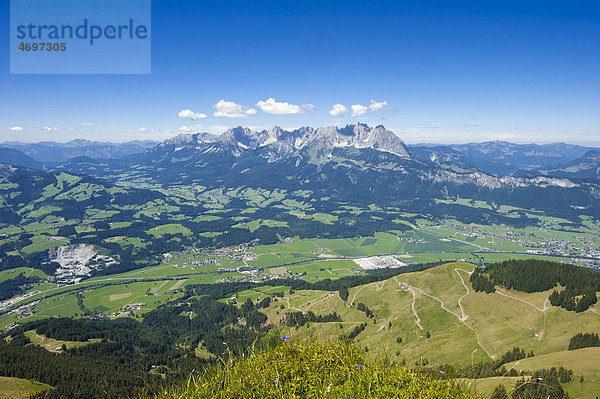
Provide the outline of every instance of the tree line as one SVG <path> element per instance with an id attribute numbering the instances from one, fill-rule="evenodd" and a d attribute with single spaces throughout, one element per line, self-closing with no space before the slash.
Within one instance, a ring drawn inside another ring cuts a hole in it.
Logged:
<path id="1" fill-rule="evenodd" d="M 0 301 L 12 298 L 14 296 L 22 293 L 32 284 L 40 280 L 38 277 L 26 277 L 20 272 L 15 278 L 6 280 L 0 283 Z"/>
<path id="2" fill-rule="evenodd" d="M 586 310 L 597 302 L 597 291 L 600 291 L 600 273 L 584 267 L 552 261 L 533 259 L 523 259 L 519 260 L 509 260 L 488 265 L 485 269 L 475 269 L 471 276 L 471 282 L 475 290 L 490 293 L 495 291 L 495 284 L 506 288 L 530 293 L 550 290 L 560 285 L 561 289 L 552 291 L 548 299 L 552 305 L 561 307 L 569 311 L 582 312 Z"/>
<path id="3" fill-rule="evenodd" d="M 311 311 L 306 312 L 298 311 L 294 311 L 286 314 L 284 321 L 284 324 L 289 327 L 300 327 L 310 322 L 318 323 L 337 322 L 342 322 L 341 317 L 335 312 L 325 315 L 316 315 Z"/>
<path id="4" fill-rule="evenodd" d="M 573 350 L 590 347 L 600 347 L 600 339 L 597 333 L 578 333 L 569 340 L 568 350 Z"/>
<path id="5" fill-rule="evenodd" d="M 488 278 L 482 274 L 482 269 L 478 268 L 475 268 L 472 273 L 470 277 L 470 282 L 475 292 L 479 292 L 492 293 L 496 291 L 494 283 Z"/>

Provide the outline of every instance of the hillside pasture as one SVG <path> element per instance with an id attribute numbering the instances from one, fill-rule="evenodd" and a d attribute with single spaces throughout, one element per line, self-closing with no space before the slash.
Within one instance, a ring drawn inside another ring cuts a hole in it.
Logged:
<path id="1" fill-rule="evenodd" d="M 43 335 L 39 335 L 35 330 L 31 330 L 24 333 L 27 338 L 31 341 L 33 345 L 39 346 L 51 352 L 56 353 L 61 353 L 63 344 L 68 349 L 85 346 L 96 342 L 100 342 L 100 339 L 90 339 L 84 342 L 72 341 L 64 341 L 46 337 Z"/>
<path id="2" fill-rule="evenodd" d="M 52 389 L 52 387 L 34 380 L 30 380 L 18 378 L 0 376 L 0 399 L 16 399 L 29 397 L 38 393 L 41 392 Z"/>
<path id="3" fill-rule="evenodd" d="M 339 337 L 341 333 L 347 334 L 358 324 L 366 322 L 368 326 L 353 340 L 361 346 L 368 347 L 370 354 L 383 356 L 393 354 L 413 364 L 422 356 L 433 364 L 449 364 L 460 367 L 475 362 L 494 359 L 517 346 L 538 355 L 565 350 L 571 336 L 583 327 L 586 333 L 600 330 L 600 315 L 589 311 L 581 314 L 554 307 L 544 307 L 546 293 L 535 293 L 531 294 L 508 292 L 489 294 L 474 292 L 469 282 L 469 272 L 475 267 L 467 263 L 450 263 L 419 272 L 402 274 L 394 278 L 361 286 L 350 288 L 348 300 L 344 303 L 336 292 L 312 291 L 298 291 L 281 299 L 266 310 L 270 321 L 277 324 L 290 311 L 312 312 L 323 315 L 335 311 L 344 320 L 340 323 L 311 323 L 299 328 L 284 327 L 286 334 L 299 339 L 317 338 L 322 339 L 331 339 Z M 369 318 L 356 308 L 358 303 L 364 303 L 373 313 L 375 317 Z M 398 337 L 402 338 L 402 343 L 397 342 Z M 425 338 L 428 331 L 431 338 Z"/>

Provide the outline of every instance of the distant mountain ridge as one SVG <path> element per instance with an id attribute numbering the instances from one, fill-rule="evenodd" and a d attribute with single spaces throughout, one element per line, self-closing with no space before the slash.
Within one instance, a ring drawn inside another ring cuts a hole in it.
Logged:
<path id="1" fill-rule="evenodd" d="M 542 169 L 566 164 L 582 156 L 587 152 L 596 148 L 563 143 L 541 144 L 519 144 L 502 141 L 490 141 L 479 143 L 457 144 L 440 145 L 436 144 L 425 144 L 409 145 L 409 150 L 421 160 L 426 160 L 441 163 L 457 162 L 461 164 L 475 168 L 494 175 L 509 175 L 521 171 Z"/>
<path id="2" fill-rule="evenodd" d="M 371 149 L 434 164 L 455 172 L 481 172 L 498 177 L 513 175 L 517 177 L 529 177 L 538 175 L 552 177 L 599 178 L 589 160 L 580 172 L 572 172 L 577 168 L 570 164 L 596 148 L 562 143 L 544 144 L 518 144 L 502 141 L 461 144 L 421 144 L 405 145 L 401 138 L 381 125 L 370 127 L 365 124 L 358 123 L 339 127 L 334 126 L 315 128 L 309 127 L 287 130 L 274 126 L 261 130 L 254 130 L 240 126 L 229 129 L 220 135 L 207 133 L 183 134 L 158 142 L 149 140 L 120 143 L 102 142 L 78 139 L 66 143 L 48 142 L 31 143 L 13 142 L 0 143 L 0 147 L 7 147 L 6 151 L 0 155 L 0 162 L 39 169 L 49 169 L 66 162 L 74 163 L 87 162 L 84 158 L 111 161 L 144 158 L 161 159 L 161 154 L 167 159 L 171 153 L 177 153 L 177 159 L 192 158 L 202 154 L 237 159 L 244 154 L 254 153 L 273 162 L 309 150 L 314 158 L 324 159 L 332 156 L 333 149 L 340 148 Z M 570 171 L 560 171 L 564 167 L 568 167 Z M 22 156 L 13 151 L 21 151 Z M 9 156 L 8 149 L 12 150 Z"/>
<path id="3" fill-rule="evenodd" d="M 272 126 L 265 130 L 255 131 L 241 126 L 228 130 L 219 136 L 205 133 L 189 134 L 183 134 L 167 140 L 145 152 L 150 153 L 168 150 L 179 151 L 185 148 L 192 148 L 208 152 L 219 152 L 228 151 L 238 158 L 246 150 L 256 150 L 263 147 L 268 148 L 270 159 L 276 159 L 303 149 L 309 146 L 318 144 L 325 149 L 331 149 L 340 147 L 369 148 L 394 154 L 408 159 L 410 155 L 403 141 L 396 135 L 381 125 L 372 128 L 365 124 L 358 123 L 340 128 L 333 126 L 319 128 L 303 127 L 289 132 L 277 126 Z"/>
<path id="4" fill-rule="evenodd" d="M 150 140 L 140 141 L 140 140 L 118 143 L 92 141 L 81 139 L 77 139 L 65 143 L 53 142 L 48 141 L 35 143 L 25 143 L 17 141 L 0 143 L 0 147 L 8 148 L 19 151 L 38 162 L 48 164 L 56 164 L 67 161 L 75 157 L 84 156 L 99 159 L 117 159 L 135 153 L 139 153 L 158 143 Z"/>
<path id="5" fill-rule="evenodd" d="M 566 178 L 600 179 L 600 150 L 590 150 L 581 157 L 574 160 L 564 165 L 557 166 L 553 168 L 535 170 L 521 173 L 520 175 L 525 176 L 537 175 Z"/>
<path id="6" fill-rule="evenodd" d="M 35 169 L 44 169 L 44 165 L 41 163 L 17 150 L 10 148 L 0 147 L 0 164 L 5 164 Z"/>
<path id="7" fill-rule="evenodd" d="M 203 133 L 182 135 L 166 140 L 142 153 L 115 160 L 96 160 L 89 158 L 76 158 L 54 169 L 89 175 L 115 183 L 130 185 L 146 180 L 157 187 L 190 186 L 217 190 L 244 187 L 289 191 L 308 190 L 317 198 L 331 198 L 337 201 L 366 204 L 376 202 L 393 204 L 420 213 L 442 212 L 440 205 L 433 202 L 435 198 L 470 198 L 528 209 L 537 209 L 568 215 L 584 212 L 600 216 L 600 183 L 550 176 L 525 176 L 497 175 L 472 166 L 472 157 L 447 147 L 440 149 L 448 154 L 448 158 L 431 158 L 423 160 L 411 155 L 401 139 L 381 125 L 373 128 L 361 123 L 343 127 L 305 128 L 288 131 L 275 127 L 260 131 L 242 127 L 231 129 L 219 136 Z"/>

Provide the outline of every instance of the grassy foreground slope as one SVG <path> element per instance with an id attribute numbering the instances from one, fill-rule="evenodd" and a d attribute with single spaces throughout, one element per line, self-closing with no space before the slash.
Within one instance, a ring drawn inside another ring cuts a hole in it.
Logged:
<path id="1" fill-rule="evenodd" d="M 444 381 L 432 380 L 417 371 L 395 366 L 385 362 L 368 360 L 353 346 L 342 343 L 313 343 L 308 345 L 290 344 L 284 343 L 273 348 L 258 352 L 246 357 L 224 361 L 223 366 L 191 377 L 187 385 L 173 388 L 159 395 L 158 399 L 177 398 L 237 398 L 246 397 L 269 398 L 319 398 L 323 397 L 338 398 L 345 397 L 368 398 L 384 397 L 389 398 L 441 398 L 447 399 L 476 398 L 463 385 L 453 381 Z"/>

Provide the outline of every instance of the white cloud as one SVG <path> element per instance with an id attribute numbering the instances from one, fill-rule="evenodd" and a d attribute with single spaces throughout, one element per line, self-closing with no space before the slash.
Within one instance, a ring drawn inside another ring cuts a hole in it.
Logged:
<path id="1" fill-rule="evenodd" d="M 372 99 L 371 100 L 371 104 L 368 108 L 372 111 L 379 111 L 383 109 L 384 107 L 388 105 L 387 101 L 379 102 L 377 102 Z"/>
<path id="2" fill-rule="evenodd" d="M 189 109 L 184 109 L 186 110 L 183 110 L 178 113 L 178 117 L 182 119 L 188 119 L 192 120 L 203 119 L 209 117 L 205 114 L 201 113 L 196 113 Z"/>
<path id="3" fill-rule="evenodd" d="M 270 98 L 265 101 L 258 101 L 256 104 L 262 111 L 271 114 L 277 114 L 281 115 L 290 114 L 301 114 L 305 112 L 301 106 L 287 103 L 288 102 L 277 102 L 274 98 Z"/>
<path id="4" fill-rule="evenodd" d="M 59 129 L 57 127 L 53 127 L 52 129 L 52 127 L 44 126 L 45 127 L 41 127 L 41 129 L 49 132 L 56 131 Z"/>
<path id="5" fill-rule="evenodd" d="M 190 132 L 194 130 L 190 127 L 186 126 L 181 126 L 178 130 L 178 131 L 183 132 Z"/>
<path id="6" fill-rule="evenodd" d="M 338 116 L 344 114 L 348 112 L 348 109 L 343 105 L 339 103 L 336 103 L 329 112 L 330 115 L 333 116 Z"/>
<path id="7" fill-rule="evenodd" d="M 312 104 L 303 104 L 302 107 L 303 108 L 308 111 L 310 111 L 314 109 L 316 107 Z"/>
<path id="8" fill-rule="evenodd" d="M 94 124 L 91 122 L 84 122 L 83 121 L 82 126 L 91 126 Z"/>
<path id="9" fill-rule="evenodd" d="M 140 132 L 145 132 L 149 129 L 145 128 L 141 128 L 136 131 Z"/>
<path id="10" fill-rule="evenodd" d="M 73 131 L 76 129 L 72 127 L 69 127 L 65 129 L 68 131 Z"/>
<path id="11" fill-rule="evenodd" d="M 351 116 L 353 117 L 360 116 L 364 114 L 368 111 L 368 107 L 358 104 L 354 104 L 356 105 L 351 105 L 352 111 L 353 111 Z"/>
<path id="12" fill-rule="evenodd" d="M 16 126 L 12 127 L 7 128 L 12 131 L 17 132 L 23 131 L 23 127 L 19 126 Z"/>
<path id="13" fill-rule="evenodd" d="M 245 107 L 239 104 L 221 99 L 213 108 L 217 111 L 212 114 L 216 117 L 239 118 L 245 118 L 251 115 L 256 114 L 256 109 Z"/>

